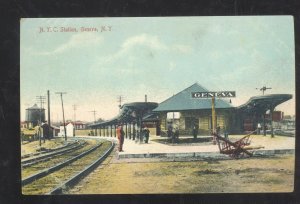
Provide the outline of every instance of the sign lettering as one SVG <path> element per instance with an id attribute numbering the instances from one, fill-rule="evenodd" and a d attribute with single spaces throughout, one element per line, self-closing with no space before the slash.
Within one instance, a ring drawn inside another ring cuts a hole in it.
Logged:
<path id="1" fill-rule="evenodd" d="M 235 91 L 221 91 L 219 92 L 192 92 L 192 94 L 191 92 L 192 98 L 208 98 L 217 97 L 222 98 L 235 97 L 236 95 Z"/>

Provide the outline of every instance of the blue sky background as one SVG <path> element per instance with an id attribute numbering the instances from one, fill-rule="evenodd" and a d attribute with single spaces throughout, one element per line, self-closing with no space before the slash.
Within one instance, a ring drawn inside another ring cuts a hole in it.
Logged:
<path id="1" fill-rule="evenodd" d="M 118 112 L 117 96 L 122 95 L 125 102 L 144 101 L 144 95 L 148 94 L 148 101 L 160 102 L 197 82 L 211 91 L 232 90 L 236 91 L 237 97 L 232 99 L 233 106 L 245 103 L 251 96 L 263 94 L 256 89 L 265 85 L 273 88 L 265 94 L 287 93 L 293 95 L 293 99 L 277 107 L 277 110 L 281 110 L 288 114 L 295 114 L 295 67 L 293 18 L 289 16 L 251 16 L 247 17 L 182 17 L 148 18 L 114 18 L 22 19 L 21 24 L 21 119 L 25 119 L 25 108 L 34 104 L 37 95 L 45 95 L 48 89 L 51 94 L 52 120 L 62 120 L 60 97 L 54 93 L 60 91 L 65 91 L 64 100 L 66 118 L 73 119 L 72 105 L 77 104 L 76 118 L 89 121 L 93 120 L 93 115 L 90 111 L 96 109 L 98 117 L 106 119 L 114 117 Z M 59 32 L 39 33 L 39 27 L 76 27 L 79 32 Z M 97 27 L 99 32 L 80 32 L 80 27 Z M 100 32 L 102 26 L 112 26 L 112 31 Z"/>

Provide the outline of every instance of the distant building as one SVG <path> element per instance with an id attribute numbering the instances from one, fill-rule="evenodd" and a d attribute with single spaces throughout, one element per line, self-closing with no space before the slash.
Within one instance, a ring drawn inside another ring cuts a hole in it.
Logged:
<path id="1" fill-rule="evenodd" d="M 66 126 L 66 135 L 69 136 L 74 136 L 74 127 L 72 123 L 68 123 Z M 64 127 L 65 126 L 61 125 L 60 128 L 59 136 L 65 136 Z"/>
<path id="2" fill-rule="evenodd" d="M 67 124 L 72 123 L 75 129 L 78 130 L 82 130 L 87 128 L 87 123 L 82 121 L 77 121 L 75 122 L 71 120 L 67 120 L 66 123 Z"/>
<path id="3" fill-rule="evenodd" d="M 72 123 L 74 126 L 76 130 L 80 130 L 88 128 L 87 127 L 86 123 L 79 121 L 75 121 L 77 122 L 72 122 Z"/>
<path id="4" fill-rule="evenodd" d="M 29 128 L 29 124 L 27 122 L 23 121 L 22 121 L 20 125 L 21 128 L 27 128 L 28 129 Z"/>

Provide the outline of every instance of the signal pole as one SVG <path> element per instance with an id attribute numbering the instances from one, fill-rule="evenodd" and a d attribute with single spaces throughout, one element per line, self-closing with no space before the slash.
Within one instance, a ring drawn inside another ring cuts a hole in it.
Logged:
<path id="1" fill-rule="evenodd" d="M 255 88 L 258 89 L 263 92 L 263 96 L 264 94 L 264 92 L 268 89 L 273 89 L 270 87 L 263 86 L 262 88 Z"/>
<path id="2" fill-rule="evenodd" d="M 272 126 L 273 120 L 272 116 L 273 114 L 273 109 L 274 111 L 273 107 L 270 108 L 271 124 L 271 134 L 272 138 L 274 136 L 273 131 L 273 124 Z M 263 133 L 265 137 L 266 135 L 266 129 L 265 122 L 266 124 L 265 117 L 265 113 L 263 113 Z M 258 89 L 263 92 L 263 96 L 264 94 L 264 92 L 268 89 L 273 89 L 270 87 L 263 86 L 262 88 L 255 88 Z"/>
<path id="3" fill-rule="evenodd" d="M 65 141 L 67 141 L 66 129 L 65 124 L 64 110 L 63 101 L 63 94 L 66 94 L 68 92 L 56 92 L 56 94 L 60 94 L 61 98 L 62 107 L 63 119 L 64 130 L 65 136 Z"/>

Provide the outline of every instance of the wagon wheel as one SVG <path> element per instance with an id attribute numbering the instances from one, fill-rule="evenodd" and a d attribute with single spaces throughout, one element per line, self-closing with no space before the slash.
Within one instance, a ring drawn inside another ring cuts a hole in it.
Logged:
<path id="1" fill-rule="evenodd" d="M 243 157 L 244 153 L 240 147 L 236 147 L 238 148 L 234 150 L 234 151 L 230 156 L 235 159 L 238 159 Z"/>

